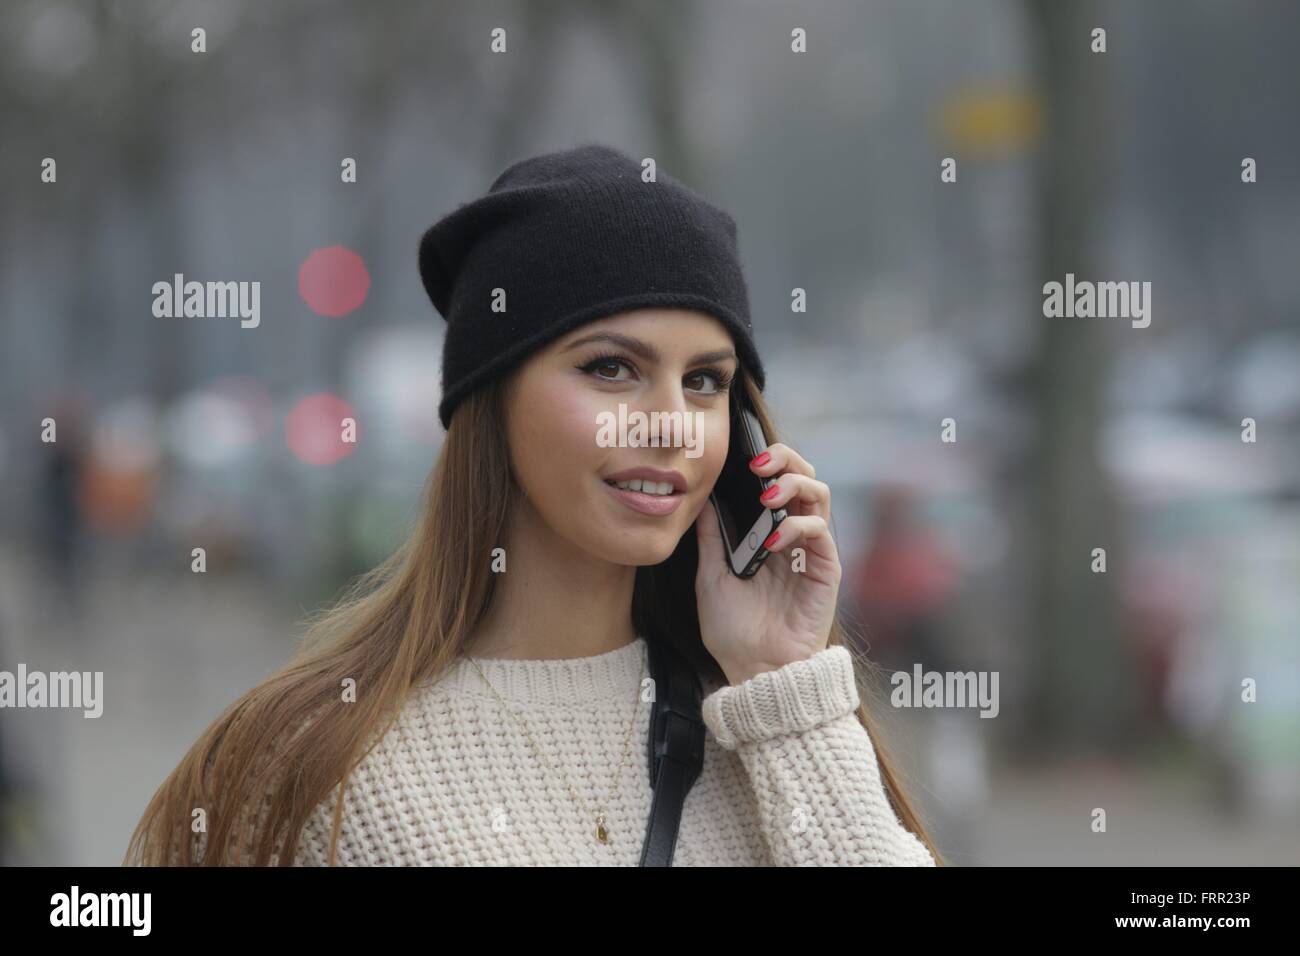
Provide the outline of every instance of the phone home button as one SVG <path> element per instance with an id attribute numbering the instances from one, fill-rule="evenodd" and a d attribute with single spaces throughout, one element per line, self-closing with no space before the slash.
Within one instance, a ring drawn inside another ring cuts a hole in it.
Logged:
<path id="1" fill-rule="evenodd" d="M 756 550 L 758 545 L 757 533 L 753 531 L 750 531 L 748 537 L 748 543 L 750 548 Z"/>

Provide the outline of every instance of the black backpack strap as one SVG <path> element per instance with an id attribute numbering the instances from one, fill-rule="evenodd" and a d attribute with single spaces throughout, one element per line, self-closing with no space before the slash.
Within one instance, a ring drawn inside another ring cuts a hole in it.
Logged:
<path id="1" fill-rule="evenodd" d="M 685 798 L 701 772 L 704 754 L 705 727 L 701 714 L 702 693 L 698 676 L 680 654 L 660 641 L 646 639 L 650 673 L 654 681 L 655 698 L 648 738 L 649 774 L 653 795 L 640 866 L 670 866 L 675 847 Z"/>

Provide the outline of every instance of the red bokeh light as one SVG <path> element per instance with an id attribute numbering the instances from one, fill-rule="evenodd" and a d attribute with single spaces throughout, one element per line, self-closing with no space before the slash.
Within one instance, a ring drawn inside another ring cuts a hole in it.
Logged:
<path id="1" fill-rule="evenodd" d="M 356 420 L 355 412 L 349 404 L 336 396 L 324 392 L 304 398 L 298 402 L 288 414 L 285 425 L 286 442 L 294 455 L 303 462 L 316 465 L 331 465 L 354 453 L 361 437 L 359 421 L 352 430 L 356 441 L 346 441 L 344 419 Z"/>
<path id="2" fill-rule="evenodd" d="M 365 301 L 370 285 L 370 276 L 362 257 L 341 245 L 314 250 L 300 266 L 298 280 L 300 296 L 315 313 L 331 317 L 342 317 L 358 309 Z"/>

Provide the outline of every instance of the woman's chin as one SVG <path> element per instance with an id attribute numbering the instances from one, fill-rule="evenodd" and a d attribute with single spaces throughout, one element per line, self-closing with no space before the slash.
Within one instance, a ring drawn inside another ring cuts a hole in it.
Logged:
<path id="1" fill-rule="evenodd" d="M 616 564 L 634 566 L 648 566 L 660 564 L 668 559 L 676 549 L 680 537 L 675 537 L 666 529 L 661 530 L 642 530 L 630 533 L 613 544 L 607 540 L 602 543 L 606 559 Z"/>

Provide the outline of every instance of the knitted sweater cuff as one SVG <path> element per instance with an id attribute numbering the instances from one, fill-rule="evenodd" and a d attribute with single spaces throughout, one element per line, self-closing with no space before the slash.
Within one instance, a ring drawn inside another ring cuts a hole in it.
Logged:
<path id="1" fill-rule="evenodd" d="M 743 744 L 806 731 L 853 711 L 860 705 L 851 654 L 844 646 L 832 645 L 809 657 L 757 675 L 738 684 L 725 686 L 709 694 L 702 702 L 702 718 L 723 749 L 734 750 Z"/>

